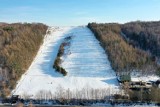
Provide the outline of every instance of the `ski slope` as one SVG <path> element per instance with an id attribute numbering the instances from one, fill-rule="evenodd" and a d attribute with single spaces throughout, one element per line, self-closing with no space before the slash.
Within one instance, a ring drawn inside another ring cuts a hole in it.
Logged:
<path id="1" fill-rule="evenodd" d="M 79 27 L 51 27 L 48 29 L 51 33 L 45 35 L 44 42 L 40 48 L 34 60 L 29 68 L 26 73 L 22 76 L 15 89 L 12 94 L 19 95 L 22 97 L 25 94 L 32 96 L 34 98 L 36 94 L 37 93 L 41 90 L 44 90 L 49 91 L 52 93 L 56 93 L 58 87 L 63 87 L 64 91 L 68 89 L 72 91 L 85 89 L 85 87 L 93 89 L 110 89 L 110 94 L 118 93 L 119 89 L 119 88 L 115 73 L 112 69 L 110 63 L 107 59 L 107 57 L 104 51 L 97 40 L 94 36 L 93 33 L 86 27 L 83 26 Z M 62 64 L 63 68 L 65 68 L 68 73 L 65 77 L 55 71 L 52 66 L 57 55 L 58 51 L 60 45 L 66 36 L 72 36 L 71 44 L 69 48 L 67 48 L 65 54 L 62 58 L 63 62 Z"/>

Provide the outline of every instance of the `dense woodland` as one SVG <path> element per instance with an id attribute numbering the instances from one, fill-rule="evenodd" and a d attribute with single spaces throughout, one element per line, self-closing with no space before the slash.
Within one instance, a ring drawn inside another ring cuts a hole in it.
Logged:
<path id="1" fill-rule="evenodd" d="M 140 32 L 141 29 L 138 31 L 135 25 L 131 23 L 132 24 L 126 24 L 122 25 L 114 23 L 110 24 L 103 24 L 89 23 L 88 26 L 93 32 L 98 40 L 99 40 L 102 46 L 105 50 L 107 54 L 113 68 L 117 73 L 118 74 L 123 72 L 124 73 L 129 73 L 134 70 L 139 71 L 140 71 L 145 74 L 147 74 L 151 73 L 151 74 L 160 72 L 160 69 L 157 64 L 155 59 L 155 55 L 159 56 L 158 45 L 159 40 L 157 40 L 154 42 L 155 38 L 159 38 L 154 35 L 154 40 L 149 38 L 147 38 L 147 42 L 152 43 L 147 45 L 144 40 L 146 39 L 140 39 L 142 38 L 148 37 L 144 35 L 146 33 L 145 30 L 142 31 L 144 31 L 143 36 L 142 34 L 140 37 L 138 34 L 134 37 L 137 39 L 135 39 L 128 41 L 128 36 L 123 35 L 125 34 L 128 35 L 128 33 L 133 32 L 133 35 L 135 30 L 135 32 Z M 147 24 L 145 29 L 150 29 L 150 33 L 151 32 L 155 31 L 158 32 L 159 29 L 160 32 L 160 29 L 156 28 L 158 29 L 151 28 L 150 28 L 149 24 L 147 27 Z M 141 49 L 143 45 L 146 45 L 145 49 Z M 131 27 L 129 27 L 129 25 L 135 28 L 133 31 Z M 149 50 L 153 51 L 153 54 L 147 51 Z M 153 44 L 153 43 L 158 44 L 156 45 Z M 151 30 L 151 29 L 155 29 L 152 31 Z M 139 39 L 140 41 L 140 42 L 138 41 Z"/>
<path id="2" fill-rule="evenodd" d="M 123 25 L 122 26 L 122 31 L 128 39 L 127 40 L 129 43 L 136 47 L 138 47 L 144 50 L 149 52 L 150 53 L 155 57 L 156 57 L 156 56 L 160 58 L 160 21 L 158 22 L 135 22 L 127 23 Z"/>
<path id="3" fill-rule="evenodd" d="M 17 81 L 26 70 L 28 68 L 36 54 L 40 46 L 43 41 L 43 38 L 46 33 L 47 28 L 49 28 L 45 25 L 40 23 L 31 23 L 33 24 L 25 23 L 24 24 L 18 23 L 10 24 L 2 23 L 4 24 L 0 24 L 0 96 L 4 97 L 9 94 L 11 90 L 15 87 Z"/>

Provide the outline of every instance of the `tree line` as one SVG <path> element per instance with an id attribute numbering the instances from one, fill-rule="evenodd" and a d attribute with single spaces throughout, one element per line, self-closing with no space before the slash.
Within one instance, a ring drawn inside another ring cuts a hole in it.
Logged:
<path id="1" fill-rule="evenodd" d="M 27 70 L 36 54 L 40 46 L 43 41 L 44 36 L 46 33 L 48 27 L 46 25 L 39 23 L 31 23 L 33 24 L 25 23 L 15 23 L 11 24 L 4 24 L 0 25 L 0 96 L 3 97 L 9 95 L 11 90 L 14 89 L 15 86 L 18 79 L 20 79 L 21 75 Z"/>
<path id="2" fill-rule="evenodd" d="M 60 73 L 64 76 L 68 75 L 67 74 L 67 72 L 61 65 L 62 62 L 61 57 L 64 56 L 65 52 L 65 48 L 68 47 L 70 47 L 70 42 L 72 38 L 72 36 L 67 36 L 69 37 L 64 38 L 64 40 L 61 44 L 59 48 L 57 56 L 54 62 L 53 67 L 56 71 Z"/>
<path id="3" fill-rule="evenodd" d="M 125 37 L 125 35 L 123 33 L 125 29 L 124 27 L 125 25 L 116 24 L 116 23 L 101 24 L 93 23 L 89 23 L 88 26 L 92 31 L 100 42 L 102 46 L 106 52 L 111 63 L 112 67 L 117 73 L 118 74 L 124 72 L 129 72 L 129 73 L 135 70 L 136 71 L 140 71 L 144 73 L 144 74 L 149 73 L 153 74 L 160 70 L 154 59 L 152 54 L 148 53 L 147 51 L 143 50 L 140 48 L 135 46 L 127 41 L 128 37 Z M 137 38 L 141 39 L 139 37 L 139 36 Z M 154 47 L 153 45 L 152 47 Z M 149 40 L 150 42 L 150 39 Z M 142 43 L 143 45 L 143 42 Z"/>
<path id="4" fill-rule="evenodd" d="M 156 56 L 160 58 L 160 21 L 156 22 L 142 22 L 138 21 L 136 22 L 127 23 L 123 25 L 122 26 L 122 31 L 126 36 L 128 39 L 129 37 L 128 42 L 131 44 L 144 50 L 149 52 L 150 53 L 154 56 Z"/>

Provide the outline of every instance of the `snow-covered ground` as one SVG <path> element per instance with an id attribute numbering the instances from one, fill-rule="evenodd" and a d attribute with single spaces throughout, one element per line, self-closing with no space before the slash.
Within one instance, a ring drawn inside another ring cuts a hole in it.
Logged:
<path id="1" fill-rule="evenodd" d="M 112 69 L 109 61 L 108 61 L 104 51 L 90 30 L 86 27 L 52 27 L 47 30 L 51 31 L 51 34 L 47 34 L 44 39 L 44 42 L 39 50 L 38 54 L 37 55 L 29 68 L 26 73 L 22 76 L 15 89 L 14 91 L 13 89 L 13 94 L 22 96 L 27 94 L 32 96 L 34 98 L 37 93 L 41 90 L 44 90 L 52 92 L 50 93 L 55 93 L 58 89 L 58 87 L 63 87 L 63 89 L 70 89 L 70 91 L 81 90 L 86 87 L 88 88 L 97 89 L 109 89 L 111 94 L 115 93 L 119 91 L 119 86 L 117 81 L 115 72 Z M 65 77 L 55 71 L 52 66 L 57 55 L 58 51 L 60 45 L 66 36 L 73 36 L 69 50 L 68 48 L 69 53 L 63 57 L 63 61 L 62 65 L 64 69 L 65 68 L 68 73 Z"/>
<path id="2" fill-rule="evenodd" d="M 131 81 L 136 82 L 140 81 L 145 82 L 149 82 L 154 81 L 155 82 L 160 79 L 160 77 L 154 74 L 153 75 L 149 74 L 151 75 L 147 74 L 143 74 L 140 72 L 132 72 L 131 75 Z"/>

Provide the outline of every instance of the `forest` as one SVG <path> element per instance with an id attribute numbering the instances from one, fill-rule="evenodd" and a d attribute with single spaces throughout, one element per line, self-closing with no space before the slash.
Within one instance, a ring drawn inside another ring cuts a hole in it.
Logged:
<path id="1" fill-rule="evenodd" d="M 155 58 L 157 57 L 160 58 L 160 21 L 156 22 L 142 22 L 136 21 L 138 22 L 133 22 L 127 23 L 121 26 L 122 27 L 122 31 L 126 36 L 128 38 L 127 41 L 135 47 L 137 47 L 148 52 L 148 53 L 152 54 L 153 58 L 156 60 Z"/>
<path id="2" fill-rule="evenodd" d="M 125 24 L 109 23 L 105 24 L 89 23 L 88 26 L 92 31 L 95 35 L 98 40 L 100 41 L 101 45 L 105 50 L 111 63 L 112 67 L 117 73 L 118 74 L 125 73 L 129 73 L 133 71 L 139 71 L 143 73 L 144 74 L 159 74 L 160 72 L 160 67 L 157 63 L 156 59 L 158 59 L 160 53 L 159 48 L 159 44 L 160 42 L 158 32 L 160 32 L 160 28 L 159 30 L 158 27 L 155 27 L 160 25 L 160 23 L 154 22 L 132 22 L 130 23 Z"/>
<path id="3" fill-rule="evenodd" d="M 43 38 L 46 33 L 48 27 L 46 25 L 39 23 L 31 23 L 33 24 L 25 23 L 15 23 L 11 24 L 3 23 L 4 24 L 0 24 L 0 95 L 1 97 L 5 97 L 10 94 L 11 90 L 13 90 L 15 87 L 16 83 L 20 78 L 23 73 L 27 70 L 34 58 L 37 53 L 38 50 L 43 41 Z"/>

